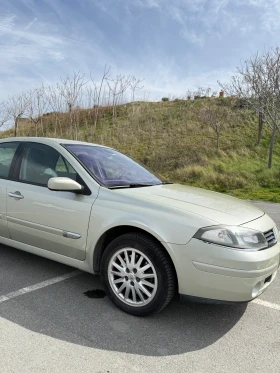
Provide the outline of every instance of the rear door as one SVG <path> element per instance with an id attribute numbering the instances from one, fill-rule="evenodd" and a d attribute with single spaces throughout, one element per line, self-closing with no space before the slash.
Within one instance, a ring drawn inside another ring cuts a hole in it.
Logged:
<path id="1" fill-rule="evenodd" d="M 7 190 L 7 217 L 10 234 L 13 240 L 62 255 L 80 260 L 85 260 L 85 253 L 89 220 L 92 205 L 97 196 L 88 189 L 85 194 L 77 194 L 70 192 L 51 191 L 47 187 L 48 180 L 52 177 L 57 176 L 69 177 L 82 184 L 84 183 L 78 173 L 64 157 L 56 149 L 44 144 L 31 142 L 26 145 L 18 173 L 18 180 L 9 182 Z"/>
<path id="2" fill-rule="evenodd" d="M 9 182 L 9 178 L 10 178 L 13 172 L 13 167 L 16 156 L 16 152 L 20 143 L 18 142 L 4 142 L 0 144 L 0 237 L 10 238 L 6 219 L 7 207 L 6 209 L 7 197 L 7 186 Z"/>

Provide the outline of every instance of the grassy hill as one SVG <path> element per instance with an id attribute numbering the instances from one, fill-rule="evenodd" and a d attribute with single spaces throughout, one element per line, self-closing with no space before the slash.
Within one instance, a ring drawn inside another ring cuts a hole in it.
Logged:
<path id="1" fill-rule="evenodd" d="M 220 148 L 216 149 L 216 141 L 215 134 L 211 126 L 201 120 L 200 113 L 203 106 L 209 99 L 194 100 L 178 100 L 163 102 L 138 102 L 117 106 L 115 115 L 112 107 L 102 107 L 91 109 L 76 109 L 71 113 L 72 127 L 69 113 L 52 113 L 46 114 L 37 121 L 37 136 L 72 138 L 98 143 L 113 147 L 129 155 L 148 166 L 167 180 L 205 188 L 248 199 L 258 199 L 280 203 L 280 142 L 277 136 L 272 170 L 268 170 L 267 163 L 269 140 L 269 130 L 265 129 L 260 146 L 256 145 L 257 137 L 258 119 L 253 111 L 239 107 L 236 101 L 229 99 L 215 99 L 215 105 L 226 106 L 231 110 L 232 116 L 231 122 L 221 131 Z M 19 122 L 18 136 L 35 136 L 35 125 L 27 120 Z M 2 138 L 13 135 L 13 128 L 1 133 Z M 96 130 L 94 130 L 94 118 L 98 114 Z"/>

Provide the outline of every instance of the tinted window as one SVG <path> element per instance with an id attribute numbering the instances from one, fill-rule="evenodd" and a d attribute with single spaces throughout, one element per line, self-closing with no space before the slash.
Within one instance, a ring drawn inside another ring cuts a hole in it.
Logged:
<path id="1" fill-rule="evenodd" d="M 118 186 L 124 186 L 132 184 L 147 185 L 157 185 L 162 183 L 160 179 L 158 178 L 145 168 L 128 157 L 112 149 L 89 145 L 65 145 L 65 147 L 71 151 L 89 171 L 92 174 L 104 184 L 109 187 Z"/>
<path id="2" fill-rule="evenodd" d="M 56 163 L 55 171 L 59 173 L 59 172 L 63 172 L 74 173 L 75 175 L 76 171 L 74 169 L 65 158 L 60 155 Z"/>
<path id="3" fill-rule="evenodd" d="M 17 142 L 13 142 L 11 143 L 4 143 L 0 144 L 0 178 L 6 178 L 8 177 L 12 161 L 19 143 Z"/>
<path id="4" fill-rule="evenodd" d="M 75 180 L 77 179 L 77 174 L 67 161 L 54 149 L 46 145 L 35 143 L 29 143 L 26 147 L 21 166 L 19 179 L 22 181 L 28 182 L 44 186 L 47 186 L 48 180 L 52 177 L 70 177 Z"/>
<path id="5" fill-rule="evenodd" d="M 63 177 L 68 177 L 78 182 L 80 182 L 80 181 L 76 172 L 74 169 L 65 158 L 60 155 L 56 163 L 55 167 L 55 171 L 58 176 Z"/>

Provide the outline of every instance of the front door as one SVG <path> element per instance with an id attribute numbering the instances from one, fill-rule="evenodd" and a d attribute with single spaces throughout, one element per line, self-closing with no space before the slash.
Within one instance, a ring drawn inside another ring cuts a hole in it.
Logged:
<path id="1" fill-rule="evenodd" d="M 47 187 L 47 183 L 50 177 L 60 176 L 69 177 L 81 183 L 83 183 L 78 174 L 60 153 L 52 147 L 38 143 L 31 142 L 26 145 L 21 164 L 18 180 L 9 182 L 7 189 L 7 218 L 10 235 L 13 240 L 79 260 L 84 260 L 86 247 L 89 219 L 93 202 L 96 198 L 96 194 L 77 194 L 70 192 L 51 191 Z"/>

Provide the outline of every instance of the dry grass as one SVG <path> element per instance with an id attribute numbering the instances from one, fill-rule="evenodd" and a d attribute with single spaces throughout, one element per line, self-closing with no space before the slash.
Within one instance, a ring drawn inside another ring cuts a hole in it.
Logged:
<path id="1" fill-rule="evenodd" d="M 279 185 L 280 175 L 280 145 L 277 137 L 273 170 L 267 170 L 267 158 L 269 137 L 267 132 L 260 147 L 256 147 L 257 129 L 257 119 L 253 113 L 247 110 L 233 108 L 233 114 L 236 118 L 233 125 L 229 125 L 221 136 L 220 150 L 215 149 L 216 140 L 214 131 L 199 120 L 199 112 L 203 104 L 202 100 L 192 101 L 180 101 L 154 103 L 140 102 L 132 104 L 122 105 L 117 108 L 117 118 L 113 119 L 111 107 L 100 108 L 97 129 L 93 132 L 94 110 L 75 110 L 75 128 L 69 128 L 69 117 L 67 113 L 45 115 L 38 126 L 38 136 L 71 138 L 103 144 L 118 149 L 145 164 L 165 178 L 174 181 L 237 195 L 247 198 L 254 196 L 258 190 L 258 198 L 271 199 L 267 194 L 267 190 L 274 190 L 272 200 L 278 201 L 276 190 Z M 27 122 L 19 125 L 19 136 L 34 136 L 35 132 L 34 127 Z M 1 133 L 2 137 L 13 135 L 13 129 Z M 223 102 L 217 101 L 217 105 L 230 105 L 225 99 Z"/>

